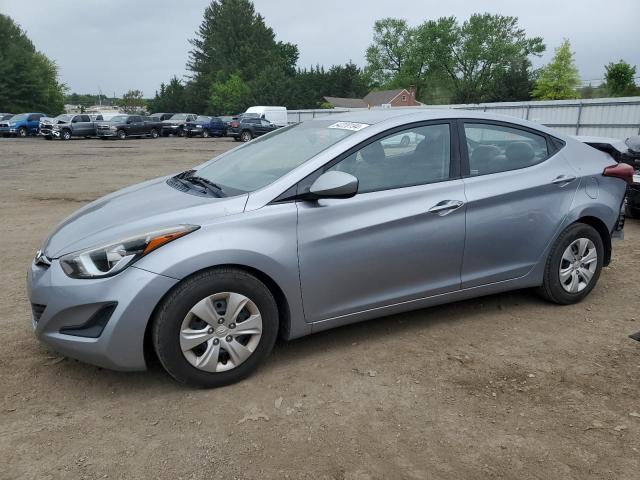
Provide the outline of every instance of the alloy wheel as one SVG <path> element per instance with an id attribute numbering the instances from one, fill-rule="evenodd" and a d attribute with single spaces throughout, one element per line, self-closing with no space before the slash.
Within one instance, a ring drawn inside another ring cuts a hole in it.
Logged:
<path id="1" fill-rule="evenodd" d="M 221 372 L 233 369 L 248 359 L 259 345 L 263 330 L 261 314 L 255 303 L 244 295 L 232 292 L 220 292 L 203 299 L 191 308 L 182 322 L 179 334 L 180 346 L 186 360 L 197 369 L 209 372 Z"/>
<path id="2" fill-rule="evenodd" d="M 596 271 L 598 262 L 598 255 L 595 245 L 592 240 L 585 238 L 577 238 L 565 249 L 560 262 L 559 274 L 560 282 L 564 290 L 570 293 L 577 293 L 582 291 L 588 286 Z"/>
<path id="3" fill-rule="evenodd" d="M 246 131 L 241 134 L 241 139 L 243 142 L 247 142 L 251 140 L 252 138 L 252 136 L 250 132 Z"/>

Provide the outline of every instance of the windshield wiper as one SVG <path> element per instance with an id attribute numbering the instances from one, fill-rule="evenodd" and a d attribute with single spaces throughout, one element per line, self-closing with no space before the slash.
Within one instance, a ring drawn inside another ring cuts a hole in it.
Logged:
<path id="1" fill-rule="evenodd" d="M 197 176 L 191 175 L 179 179 L 202 187 L 208 192 L 217 197 L 224 197 L 223 189 L 218 185 L 205 178 Z"/>

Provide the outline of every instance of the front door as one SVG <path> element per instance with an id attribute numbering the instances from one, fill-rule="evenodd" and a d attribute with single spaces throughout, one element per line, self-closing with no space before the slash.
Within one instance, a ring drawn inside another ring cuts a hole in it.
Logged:
<path id="1" fill-rule="evenodd" d="M 309 323 L 459 289 L 465 230 L 464 186 L 457 174 L 458 161 L 457 146 L 450 123 L 424 124 L 378 138 L 328 168 L 354 174 L 359 180 L 358 194 L 350 199 L 326 199 L 312 202 L 298 201 L 298 251 L 305 317 Z"/>

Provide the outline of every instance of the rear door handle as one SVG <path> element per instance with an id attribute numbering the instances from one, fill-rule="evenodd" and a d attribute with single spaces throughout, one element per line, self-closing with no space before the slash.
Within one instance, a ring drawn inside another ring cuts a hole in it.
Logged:
<path id="1" fill-rule="evenodd" d="M 443 216 L 448 214 L 456 210 L 465 204 L 464 202 L 457 200 L 445 200 L 438 203 L 429 209 L 428 212 L 437 214 Z"/>
<path id="2" fill-rule="evenodd" d="M 565 185 L 575 180 L 576 178 L 575 176 L 571 175 L 560 175 L 551 181 L 553 182 L 551 183 L 556 184 Z"/>

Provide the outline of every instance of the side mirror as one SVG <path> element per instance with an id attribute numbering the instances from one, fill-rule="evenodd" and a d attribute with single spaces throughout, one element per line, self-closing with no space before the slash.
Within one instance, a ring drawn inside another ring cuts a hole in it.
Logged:
<path id="1" fill-rule="evenodd" d="M 318 199 L 323 198 L 349 198 L 355 196 L 358 190 L 358 179 L 354 176 L 345 172 L 335 171 L 328 171 L 323 174 L 314 181 L 310 188 L 310 192 L 311 196 Z"/>

